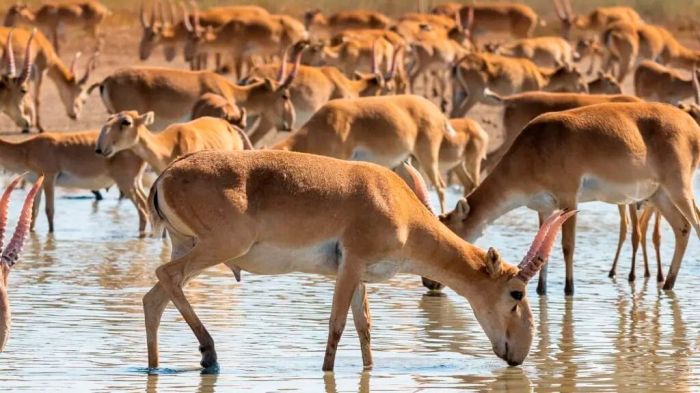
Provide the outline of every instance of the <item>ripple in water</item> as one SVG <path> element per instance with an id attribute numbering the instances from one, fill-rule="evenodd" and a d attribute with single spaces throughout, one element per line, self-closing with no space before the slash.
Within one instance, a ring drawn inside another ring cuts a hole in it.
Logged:
<path id="1" fill-rule="evenodd" d="M 154 269 L 169 258 L 169 247 L 161 239 L 135 239 L 137 218 L 131 204 L 118 201 L 114 189 L 100 204 L 63 192 L 57 203 L 57 235 L 47 235 L 45 217 L 41 217 L 36 234 L 31 235 L 22 259 L 10 276 L 10 294 L 13 304 L 13 329 L 5 353 L 0 354 L 0 385 L 4 390 L 51 391 L 194 391 L 277 390 L 343 392 L 445 390 L 514 391 L 688 391 L 700 385 L 699 342 L 700 314 L 696 313 L 693 283 L 700 279 L 700 244 L 692 235 L 675 292 L 662 292 L 653 279 L 630 284 L 626 280 L 631 247 L 624 247 L 617 281 L 606 278 L 617 242 L 618 218 L 615 206 L 594 203 L 580 206 L 576 254 L 576 294 L 572 299 L 563 297 L 563 263 L 558 246 L 550 261 L 549 296 L 538 298 L 531 284 L 530 295 L 537 330 L 532 350 L 523 367 L 508 368 L 492 352 L 466 301 L 448 289 L 446 296 L 427 296 L 418 277 L 400 276 L 387 283 L 368 287 L 373 319 L 374 370 L 363 373 L 358 341 L 350 322 L 339 347 L 335 373 L 321 373 L 333 284 L 325 278 L 298 274 L 283 276 L 258 276 L 244 273 L 243 282 L 237 284 L 227 268 L 208 270 L 186 288 L 186 294 L 216 341 L 220 367 L 219 375 L 201 374 L 197 341 L 175 309 L 169 306 L 164 315 L 160 331 L 161 369 L 147 370 L 141 298 L 155 282 Z M 495 245 L 508 261 L 519 261 L 534 234 L 537 220 L 535 213 L 521 208 L 499 219 L 476 244 L 485 247 Z M 664 227 L 663 261 L 668 262 L 673 248 L 672 233 Z M 25 192 L 13 194 L 12 218 Z M 450 207 L 458 196 L 452 193 Z M 643 276 L 639 263 L 637 277 Z"/>

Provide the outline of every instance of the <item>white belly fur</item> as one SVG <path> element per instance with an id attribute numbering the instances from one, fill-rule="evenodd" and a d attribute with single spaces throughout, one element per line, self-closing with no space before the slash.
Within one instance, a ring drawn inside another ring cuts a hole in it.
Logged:
<path id="1" fill-rule="evenodd" d="M 257 274 L 270 275 L 285 274 L 295 272 L 318 274 L 329 276 L 335 276 L 343 253 L 341 247 L 337 247 L 338 242 L 334 239 L 323 243 L 312 245 L 302 248 L 290 248 L 268 243 L 257 243 L 250 249 L 248 253 L 232 262 L 245 271 Z M 403 263 L 399 261 L 381 261 L 368 266 L 363 275 L 363 281 L 370 282 L 384 281 L 392 277 L 400 271 Z"/>
<path id="2" fill-rule="evenodd" d="M 584 176 L 581 180 L 578 196 L 579 202 L 600 201 L 615 204 L 628 204 L 645 200 L 654 194 L 659 189 L 659 183 L 652 179 L 647 179 L 642 181 L 627 183 L 618 183 L 612 182 L 592 176 Z"/>
<path id="3" fill-rule="evenodd" d="M 398 167 L 401 163 L 409 157 L 410 153 L 400 156 L 386 156 L 378 155 L 370 149 L 363 147 L 356 147 L 353 151 L 350 160 L 355 161 L 362 161 L 374 163 L 388 168 L 394 168 Z"/>

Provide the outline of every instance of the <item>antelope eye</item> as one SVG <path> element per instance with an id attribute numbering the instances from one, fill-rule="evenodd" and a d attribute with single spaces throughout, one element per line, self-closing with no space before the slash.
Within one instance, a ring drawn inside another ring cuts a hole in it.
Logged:
<path id="1" fill-rule="evenodd" d="M 523 299 L 524 295 L 525 294 L 521 291 L 511 291 L 510 294 L 513 298 L 519 301 Z"/>
<path id="2" fill-rule="evenodd" d="M 130 127 L 131 125 L 131 121 L 128 119 L 122 119 L 120 126 L 123 128 Z"/>
<path id="3" fill-rule="evenodd" d="M 28 93 L 28 88 L 24 86 L 21 86 L 23 87 L 19 87 L 21 88 L 19 89 L 22 94 L 24 94 Z"/>
<path id="4" fill-rule="evenodd" d="M 285 100 L 289 100 L 290 98 L 290 96 L 288 92 L 284 92 L 282 95 L 282 98 Z"/>

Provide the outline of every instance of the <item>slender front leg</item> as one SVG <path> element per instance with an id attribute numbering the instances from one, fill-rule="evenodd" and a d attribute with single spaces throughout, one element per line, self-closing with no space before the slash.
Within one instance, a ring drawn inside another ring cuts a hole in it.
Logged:
<path id="1" fill-rule="evenodd" d="M 215 258 L 211 251 L 215 248 L 199 242 L 189 253 L 156 269 L 156 274 L 162 287 L 190 327 L 200 344 L 199 350 L 202 355 L 200 364 L 205 368 L 217 366 L 217 357 L 213 339 L 195 312 L 183 293 L 182 288 L 186 282 L 208 267 L 218 264 L 225 260 L 235 258 L 241 254 L 234 254 L 229 258 L 225 257 Z"/>
<path id="2" fill-rule="evenodd" d="M 648 257 L 647 243 L 647 239 L 648 225 L 652 215 L 655 209 L 650 205 L 646 204 L 639 219 L 640 231 L 640 239 L 642 250 L 644 262 L 644 277 L 646 278 L 650 277 L 650 273 Z"/>
<path id="3" fill-rule="evenodd" d="M 159 282 L 143 297 L 143 305 L 147 338 L 148 360 L 148 368 L 154 368 L 158 367 L 159 363 L 158 332 L 163 312 L 169 302 L 169 298 L 167 293 Z"/>
<path id="4" fill-rule="evenodd" d="M 566 269 L 565 288 L 565 295 L 570 296 L 574 295 L 574 284 L 573 280 L 574 276 L 573 271 L 573 259 L 575 247 L 575 238 L 576 218 L 575 214 L 563 224 L 562 231 L 562 248 L 565 260 Z M 576 208 L 575 206 L 571 206 L 572 210 Z"/>
<path id="5" fill-rule="evenodd" d="M 612 266 L 608 276 L 612 278 L 616 276 L 616 271 L 618 262 L 622 247 L 626 239 L 627 231 L 627 227 L 628 221 L 627 214 L 625 209 L 625 205 L 618 205 L 617 204 L 620 218 L 618 242 L 617 248 Z"/>
<path id="6" fill-rule="evenodd" d="M 365 284 L 360 282 L 354 292 L 351 303 L 353 316 L 353 319 L 360 343 L 364 369 L 370 369 L 373 363 L 370 343 L 371 337 L 371 315 L 368 302 Z"/>
<path id="7" fill-rule="evenodd" d="M 346 255 L 339 267 L 334 292 L 331 315 L 329 322 L 329 331 L 322 371 L 333 371 L 337 347 L 345 327 L 347 316 L 355 290 L 360 283 L 361 267 L 361 262 L 350 255 Z"/>
<path id="8" fill-rule="evenodd" d="M 655 224 L 652 237 L 655 250 L 656 257 L 657 263 L 657 282 L 664 282 L 664 275 L 662 269 L 660 250 L 661 235 L 660 232 L 660 224 L 661 214 L 657 209 L 655 212 Z"/>
<path id="9" fill-rule="evenodd" d="M 640 240 L 640 229 L 637 215 L 636 206 L 635 204 L 629 204 L 629 210 L 631 219 L 632 233 L 632 250 L 633 248 L 631 268 L 628 279 L 629 282 L 635 281 L 636 277 L 635 273 L 636 263 L 636 256 Z"/>
<path id="10" fill-rule="evenodd" d="M 49 229 L 49 233 L 54 233 L 54 216 L 55 184 L 56 174 L 46 174 L 45 179 L 44 185 L 43 185 L 46 198 L 46 202 L 45 211 L 48 221 Z"/>

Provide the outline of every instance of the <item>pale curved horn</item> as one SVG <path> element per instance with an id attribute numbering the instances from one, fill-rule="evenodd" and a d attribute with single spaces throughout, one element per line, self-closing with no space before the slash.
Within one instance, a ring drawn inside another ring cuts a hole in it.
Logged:
<path id="1" fill-rule="evenodd" d="M 17 262 L 25 240 L 30 228 L 32 212 L 35 197 L 40 190 L 44 180 L 43 174 L 36 182 L 26 196 L 15 231 L 7 247 L 3 252 L 0 260 L 2 263 L 6 263 L 11 267 Z"/>
<path id="2" fill-rule="evenodd" d="M 535 256 L 537 252 L 541 247 L 543 242 L 553 223 L 561 216 L 561 212 L 556 212 L 552 214 L 543 222 L 533 240 L 530 248 L 522 260 L 518 267 L 523 267 Z"/>
<path id="3" fill-rule="evenodd" d="M 429 195 L 428 191 L 427 186 L 422 176 L 408 161 L 404 161 L 402 164 L 403 169 L 407 172 L 410 177 L 413 184 L 408 184 L 418 198 L 422 203 L 430 212 L 431 214 L 436 215 L 430 204 L 429 199 Z"/>
<path id="4" fill-rule="evenodd" d="M 565 12 L 560 0 L 553 0 L 553 4 L 554 6 L 555 12 L 560 19 L 564 21 L 568 20 L 568 18 Z"/>
<path id="5" fill-rule="evenodd" d="M 86 66 L 85 72 L 83 76 L 78 82 L 79 85 L 83 85 L 83 84 L 87 83 L 92 72 L 96 67 L 98 56 L 99 58 L 100 52 L 95 52 L 88 62 Z"/>
<path id="6" fill-rule="evenodd" d="M 26 173 L 18 176 L 13 179 L 7 187 L 4 192 L 0 200 L 0 252 L 4 245 L 4 237 L 7 223 L 9 206 L 9 202 L 11 194 L 14 190 L 18 183 L 22 180 Z"/>
<path id="7" fill-rule="evenodd" d="M 166 24 L 166 9 L 164 4 L 160 1 L 158 1 L 159 18 L 162 26 Z M 166 1 L 168 0 L 164 0 Z"/>
<path id="8" fill-rule="evenodd" d="M 471 31 L 475 18 L 475 7 L 473 6 L 469 6 L 468 11 L 467 22 L 465 28 L 466 31 Z"/>
<path id="9" fill-rule="evenodd" d="M 31 33 L 30 37 L 27 44 L 25 52 L 24 67 L 21 74 L 19 78 L 21 84 L 28 80 L 31 73 L 31 68 L 33 63 L 31 59 L 32 46 L 33 42 L 36 32 L 36 28 L 34 28 Z"/>
<path id="10" fill-rule="evenodd" d="M 698 72 L 696 64 L 693 64 L 692 75 L 692 81 L 694 89 L 694 100 L 697 105 L 700 105 L 700 83 L 698 80 L 698 76 L 697 72 Z"/>
<path id="11" fill-rule="evenodd" d="M 299 67 L 300 69 L 301 60 L 303 53 L 307 46 L 303 45 L 296 54 L 293 66 L 291 70 L 287 76 L 282 84 L 282 87 L 286 87 L 290 85 L 296 77 L 298 73 Z"/>
<path id="12" fill-rule="evenodd" d="M 8 73 L 10 77 L 16 77 L 16 65 L 15 58 L 13 50 L 12 40 L 14 29 L 12 29 L 8 32 L 7 39 L 5 49 L 5 56 L 7 61 Z"/>
<path id="13" fill-rule="evenodd" d="M 398 63 L 400 58 L 400 52 L 404 51 L 404 46 L 399 46 L 399 47 L 395 49 L 392 58 L 392 60 L 390 68 L 385 78 L 388 81 L 392 79 L 396 76 L 396 72 L 398 67 Z"/>
<path id="14" fill-rule="evenodd" d="M 153 26 L 154 25 L 156 21 L 158 8 L 160 7 L 160 0 L 155 0 L 153 4 L 152 5 L 151 15 L 150 26 Z"/>
<path id="15" fill-rule="evenodd" d="M 570 0 L 563 0 L 564 10 L 568 19 L 573 21 L 573 20 L 575 16 L 573 12 Z"/>
<path id="16" fill-rule="evenodd" d="M 140 7 L 140 19 L 142 27 L 145 29 L 149 27 L 150 27 L 148 20 L 146 16 L 144 2 L 146 2 L 142 0 Z"/>
<path id="17" fill-rule="evenodd" d="M 377 52 L 377 40 L 374 40 L 372 45 L 371 64 L 371 74 L 375 74 L 379 73 L 379 66 Z"/>
<path id="18" fill-rule="evenodd" d="M 173 27 L 176 23 L 176 7 L 174 3 L 174 0 L 167 0 L 169 19 L 170 19 L 170 23 Z"/>
<path id="19" fill-rule="evenodd" d="M 283 54 L 281 61 L 280 66 L 278 70 L 277 78 L 276 78 L 279 83 L 282 83 L 286 75 L 287 69 L 287 65 L 289 53 L 289 48 L 286 48 Z"/>
<path id="20" fill-rule="evenodd" d="M 182 10 L 183 14 L 183 23 L 185 27 L 188 32 L 193 32 L 194 30 L 189 17 L 189 13 L 187 9 L 187 6 L 182 2 L 180 2 L 180 6 Z"/>
<path id="21" fill-rule="evenodd" d="M 557 235 L 564 222 L 577 213 L 577 210 L 561 213 L 557 213 L 557 217 L 551 224 L 548 231 L 542 240 L 541 245 L 532 259 L 520 267 L 517 277 L 527 283 L 542 267 L 546 263 L 551 252 Z"/>
<path id="22" fill-rule="evenodd" d="M 70 69 L 71 74 L 75 76 L 77 73 L 77 63 L 83 52 L 79 51 L 75 53 L 71 64 Z"/>

